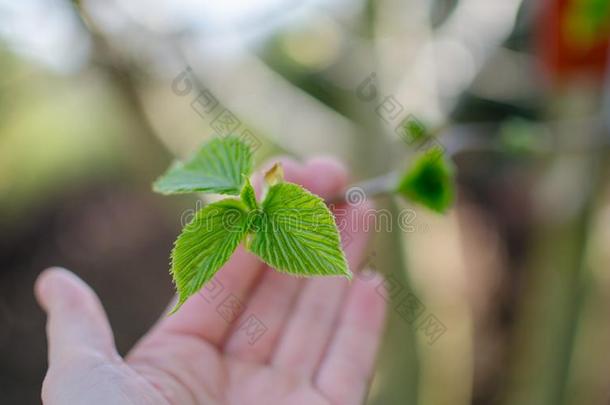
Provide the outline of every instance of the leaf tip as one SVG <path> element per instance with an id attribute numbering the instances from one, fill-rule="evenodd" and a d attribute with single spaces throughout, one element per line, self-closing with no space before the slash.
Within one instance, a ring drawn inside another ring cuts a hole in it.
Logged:
<path id="1" fill-rule="evenodd" d="M 160 184 L 160 180 L 162 179 L 157 179 L 152 185 L 152 191 L 159 194 L 166 195 L 168 194 L 163 188 Z"/>
<path id="2" fill-rule="evenodd" d="M 168 317 L 174 314 L 179 310 L 186 300 L 186 297 L 180 296 L 179 300 L 178 301 L 167 315 L 167 317 Z"/>

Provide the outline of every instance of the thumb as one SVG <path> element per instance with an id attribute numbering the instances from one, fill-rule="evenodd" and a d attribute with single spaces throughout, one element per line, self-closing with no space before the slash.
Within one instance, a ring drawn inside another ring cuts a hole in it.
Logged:
<path id="1" fill-rule="evenodd" d="M 59 363 L 64 359 L 84 354 L 101 355 L 109 358 L 118 357 L 115 347 L 113 335 L 105 312 L 97 296 L 89 286 L 74 274 L 65 269 L 57 268 L 52 268 L 43 271 L 36 281 L 34 289 L 37 300 L 47 314 L 47 327 L 49 366 Z"/>

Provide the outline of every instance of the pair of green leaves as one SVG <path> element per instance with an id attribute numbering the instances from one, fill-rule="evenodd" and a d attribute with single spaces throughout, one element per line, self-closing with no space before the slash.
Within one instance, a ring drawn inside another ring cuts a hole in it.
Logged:
<path id="1" fill-rule="evenodd" d="M 173 313 L 192 295 L 198 291 L 228 260 L 241 242 L 245 241 L 248 249 L 277 270 L 299 276 L 320 275 L 337 275 L 351 277 L 341 244 L 334 218 L 322 199 L 293 183 L 285 182 L 279 166 L 275 166 L 266 177 L 268 189 L 262 203 L 258 203 L 254 190 L 248 179 L 253 167 L 252 152 L 246 144 L 234 137 L 215 139 L 204 145 L 192 159 L 185 163 L 176 163 L 154 183 L 154 190 L 163 194 L 172 194 L 202 192 L 239 196 L 239 198 L 228 198 L 208 205 L 196 213 L 194 218 L 183 230 L 176 241 L 171 256 L 172 262 L 171 273 L 180 297 Z"/>

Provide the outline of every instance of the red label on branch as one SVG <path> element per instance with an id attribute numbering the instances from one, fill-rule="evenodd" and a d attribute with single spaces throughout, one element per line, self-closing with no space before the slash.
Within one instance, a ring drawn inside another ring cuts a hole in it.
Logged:
<path id="1" fill-rule="evenodd" d="M 545 72 L 549 74 L 552 81 L 557 82 L 562 82 L 577 76 L 589 75 L 598 78 L 603 77 L 607 63 L 610 33 L 610 2 L 606 0 L 540 0 L 544 3 L 537 18 L 536 29 L 536 47 Z"/>

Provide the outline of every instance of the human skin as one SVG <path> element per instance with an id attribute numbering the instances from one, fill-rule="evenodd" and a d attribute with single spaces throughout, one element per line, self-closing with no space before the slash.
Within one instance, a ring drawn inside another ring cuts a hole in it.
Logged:
<path id="1" fill-rule="evenodd" d="M 382 279 L 377 275 L 357 276 L 351 281 L 339 277 L 299 278 L 273 271 L 241 247 L 215 277 L 223 287 L 246 306 L 234 322 L 228 323 L 216 309 L 218 304 L 195 293 L 174 316 L 164 315 L 124 358 L 117 353 L 111 328 L 102 305 L 92 289 L 73 273 L 61 268 L 46 269 L 35 283 L 35 296 L 47 315 L 48 356 L 49 368 L 42 387 L 42 401 L 47 405 L 168 404 L 206 404 L 228 405 L 259 404 L 298 405 L 361 404 L 365 399 L 384 322 L 385 302 L 377 291 Z M 302 164 L 282 158 L 287 180 L 301 184 L 313 192 L 324 197 L 333 196 L 345 188 L 347 176 L 343 167 L 331 159 L 317 158 Z M 359 224 L 349 222 L 370 208 L 366 203 L 357 207 L 345 207 L 345 228 L 351 233 L 346 253 L 351 270 L 356 271 L 364 256 L 367 236 Z M 239 326 L 253 313 L 267 329 L 254 344 Z"/>

